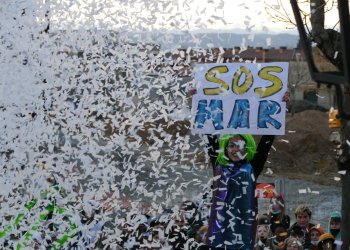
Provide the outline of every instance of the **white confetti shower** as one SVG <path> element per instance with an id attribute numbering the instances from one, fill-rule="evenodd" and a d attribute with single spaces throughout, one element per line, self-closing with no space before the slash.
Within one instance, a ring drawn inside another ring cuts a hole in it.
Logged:
<path id="1" fill-rule="evenodd" d="M 205 7 L 197 5 L 198 16 L 190 16 L 185 12 L 192 7 L 190 2 L 157 1 L 54 1 L 35 0 L 31 1 L 6 1 L 1 5 L 0 52 L 0 130 L 0 163 L 3 170 L 1 180 L 1 217 L 0 244 L 4 247 L 16 247 L 20 249 L 37 246 L 56 247 L 71 247 L 116 246 L 133 247 L 140 242 L 136 237 L 125 240 L 122 236 L 126 229 L 136 233 L 151 218 L 180 203 L 189 187 L 193 186 L 200 192 L 206 184 L 209 177 L 197 176 L 197 151 L 204 148 L 200 138 L 195 139 L 188 133 L 190 115 L 187 91 L 193 77 L 191 64 L 193 56 L 206 50 L 194 48 L 180 48 L 171 33 L 147 33 L 151 30 L 169 29 L 168 25 L 178 30 L 187 30 L 189 22 L 204 28 L 206 23 L 223 22 L 221 1 L 213 2 L 208 8 L 218 7 L 218 12 L 208 16 Z M 202 39 L 194 35 L 193 40 Z"/>

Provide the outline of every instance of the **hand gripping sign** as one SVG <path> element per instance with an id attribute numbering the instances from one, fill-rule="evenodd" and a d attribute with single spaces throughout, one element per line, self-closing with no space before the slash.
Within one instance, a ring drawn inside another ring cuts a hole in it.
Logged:
<path id="1" fill-rule="evenodd" d="M 288 63 L 282 62 L 276 62 L 272 63 L 263 63 L 259 64 L 247 63 L 200 64 L 195 67 L 195 78 L 197 93 L 193 96 L 192 103 L 192 113 L 194 120 L 193 133 L 202 134 L 218 134 L 225 133 L 246 134 L 283 135 L 285 132 L 285 114 L 286 106 L 282 99 L 284 94 L 287 90 L 288 72 Z"/>

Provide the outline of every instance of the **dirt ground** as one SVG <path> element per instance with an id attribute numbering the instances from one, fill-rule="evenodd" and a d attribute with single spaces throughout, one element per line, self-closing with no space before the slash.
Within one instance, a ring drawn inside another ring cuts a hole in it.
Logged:
<path id="1" fill-rule="evenodd" d="M 266 167 L 271 169 L 274 176 L 285 176 L 294 179 L 301 179 L 314 182 L 325 185 L 341 185 L 334 177 L 340 177 L 337 170 L 336 153 L 336 145 L 329 140 L 330 135 L 332 131 L 328 125 L 328 113 L 316 110 L 307 110 L 302 112 L 297 113 L 292 116 L 289 113 L 286 118 L 286 134 L 283 136 L 277 136 L 274 143 L 274 148 L 271 150 Z"/>

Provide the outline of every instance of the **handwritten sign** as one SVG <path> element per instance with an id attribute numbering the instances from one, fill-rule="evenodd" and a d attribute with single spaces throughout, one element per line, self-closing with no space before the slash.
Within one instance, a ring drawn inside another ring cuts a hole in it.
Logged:
<path id="1" fill-rule="evenodd" d="M 281 101 L 287 89 L 288 75 L 288 63 L 284 62 L 277 62 L 275 63 L 263 63 L 259 64 L 245 63 L 201 64 L 197 65 L 195 69 L 195 79 L 197 92 L 192 99 L 192 114 L 194 118 L 194 125 L 192 129 L 192 133 L 203 134 L 220 134 L 225 133 L 246 134 L 283 135 L 285 132 L 285 102 Z"/>

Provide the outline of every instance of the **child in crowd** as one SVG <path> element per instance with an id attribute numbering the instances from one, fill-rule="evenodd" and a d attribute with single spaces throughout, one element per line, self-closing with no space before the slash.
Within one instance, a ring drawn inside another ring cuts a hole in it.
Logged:
<path id="1" fill-rule="evenodd" d="M 290 227 L 289 232 L 290 236 L 295 234 L 303 238 L 303 244 L 304 248 L 309 248 L 311 243 L 310 242 L 310 238 L 308 233 L 311 228 L 315 226 L 314 224 L 310 223 L 312 213 L 309 207 L 303 204 L 300 204 L 295 210 L 295 216 L 296 222 Z"/>
<path id="2" fill-rule="evenodd" d="M 203 224 L 201 217 L 201 215 L 198 210 L 198 206 L 192 201 L 186 200 L 181 204 L 180 209 L 180 216 L 185 223 L 186 225 L 186 231 L 184 232 L 188 239 L 189 238 L 194 238 L 196 233 Z"/>
<path id="3" fill-rule="evenodd" d="M 284 248 L 282 249 L 287 250 L 304 250 L 302 243 L 296 238 L 291 236 L 287 238 L 284 243 Z"/>
<path id="4" fill-rule="evenodd" d="M 337 211 L 335 211 L 330 214 L 329 229 L 329 233 L 330 233 L 334 236 L 335 240 L 335 244 L 337 244 L 337 249 L 341 249 L 341 244 L 342 246 L 340 227 L 341 229 L 341 213 Z"/>
<path id="5" fill-rule="evenodd" d="M 289 228 L 290 226 L 290 218 L 285 212 L 285 203 L 282 195 L 280 194 L 275 194 L 270 200 L 269 210 L 268 211 L 268 215 L 270 219 L 272 225 L 276 223 L 280 223 L 284 225 L 285 228 Z"/>
<path id="6" fill-rule="evenodd" d="M 284 245 L 284 241 L 289 237 L 287 229 L 282 223 L 275 223 L 271 225 L 271 230 L 273 235 L 274 235 L 273 246 L 274 248 L 272 249 L 283 249 Z"/>
<path id="7" fill-rule="evenodd" d="M 310 245 L 309 249 L 312 250 L 318 250 L 318 244 L 319 238 L 323 233 L 324 235 L 324 229 L 318 225 L 317 225 L 313 227 L 309 230 L 309 236 L 311 245 Z"/>
<path id="8" fill-rule="evenodd" d="M 206 245 L 208 238 L 207 240 L 208 229 L 208 225 L 203 225 L 198 231 L 196 234 L 195 239 L 195 240 L 198 244 L 198 250 L 203 249 L 207 249 Z"/>
<path id="9" fill-rule="evenodd" d="M 297 226 L 294 226 L 292 230 L 289 231 L 290 236 L 297 238 L 302 244 L 304 246 L 306 245 L 306 238 L 307 238 L 306 234 L 307 234 L 300 226 L 296 225 Z M 308 249 L 308 247 L 306 247 L 304 248 Z"/>
<path id="10" fill-rule="evenodd" d="M 254 250 L 261 250 L 268 249 L 272 249 L 273 247 L 272 233 L 270 229 L 270 221 L 268 217 L 264 215 L 260 215 L 259 217 L 258 215 L 258 222 L 255 240 Z"/>
<path id="11" fill-rule="evenodd" d="M 329 233 L 324 233 L 326 234 L 321 235 L 318 242 L 318 249 L 321 250 L 335 250 L 336 248 L 335 239 L 333 235 Z"/>

